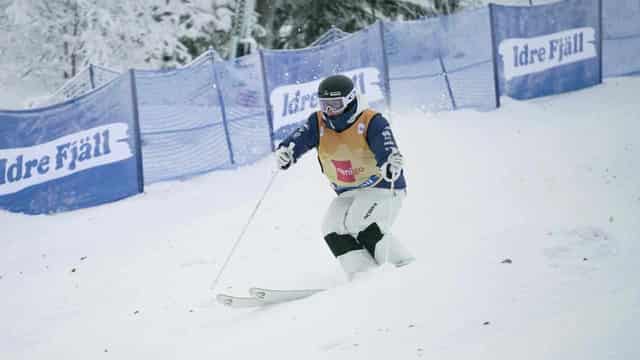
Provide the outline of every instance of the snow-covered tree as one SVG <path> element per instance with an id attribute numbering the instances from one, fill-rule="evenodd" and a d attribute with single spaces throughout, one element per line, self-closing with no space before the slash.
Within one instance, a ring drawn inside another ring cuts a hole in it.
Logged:
<path id="1" fill-rule="evenodd" d="M 222 57 L 227 57 L 227 53 L 231 36 L 231 32 L 235 6 L 235 0 L 217 0 L 200 6 L 191 14 L 183 15 L 185 31 L 180 35 L 180 41 L 188 50 L 191 57 L 196 57 L 211 47 L 215 49 Z M 205 12 L 208 16 L 202 16 Z"/>
<path id="2" fill-rule="evenodd" d="M 298 48 L 307 46 L 333 26 L 348 32 L 355 32 L 379 20 L 407 20 L 449 14 L 467 7 L 476 7 L 483 4 L 483 0 L 346 0 L 334 1 L 312 0 L 301 0 L 293 2 L 280 0 L 258 0 L 258 9 L 263 12 L 261 23 L 272 30 L 265 43 L 266 46 L 276 48 Z"/>
<path id="3" fill-rule="evenodd" d="M 185 37 L 196 36 L 202 27 L 219 21 L 213 12 L 210 0 L 139 0 L 135 1 L 119 0 L 5 0 L 5 8 L 0 14 L 7 36 L 0 40 L 0 51 L 10 55 L 0 61 L 16 65 L 22 77 L 33 76 L 55 86 L 65 79 L 72 77 L 90 63 L 122 70 L 132 67 L 141 68 L 171 67 L 191 60 L 193 55 L 181 41 Z"/>
<path id="4" fill-rule="evenodd" d="M 483 0 L 432 0 L 432 5 L 437 14 L 451 14 L 457 11 L 467 8 L 473 8 L 478 7 L 484 5 Z"/>
<path id="5" fill-rule="evenodd" d="M 428 7 L 410 1 L 396 0 L 369 0 L 365 1 L 357 0 L 325 1 L 321 0 L 302 0 L 294 2 L 277 1 L 271 10 L 269 18 L 262 21 L 270 22 L 271 28 L 278 31 L 273 38 L 271 45 L 275 48 L 300 48 L 308 45 L 333 26 L 348 32 L 355 32 L 373 23 L 378 19 L 393 20 L 400 20 L 413 19 L 429 15 L 430 11 Z"/>

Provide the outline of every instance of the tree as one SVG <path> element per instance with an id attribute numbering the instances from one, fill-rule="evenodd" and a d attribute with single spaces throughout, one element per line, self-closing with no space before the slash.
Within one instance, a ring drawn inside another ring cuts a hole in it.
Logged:
<path id="1" fill-rule="evenodd" d="M 346 0 L 334 1 L 312 0 L 301 0 L 293 2 L 280 0 L 258 0 L 257 7 L 262 13 L 261 24 L 271 30 L 263 43 L 266 47 L 277 48 L 299 48 L 307 46 L 333 26 L 348 32 L 355 32 L 379 20 L 412 20 L 420 18 L 437 16 L 443 14 L 450 14 L 463 8 L 481 6 L 484 0 Z"/>
<path id="2" fill-rule="evenodd" d="M 222 57 L 226 57 L 231 37 L 231 32 L 234 9 L 235 9 L 234 0 L 219 0 L 211 2 L 208 7 L 200 7 L 199 10 L 208 14 L 208 18 L 203 21 L 195 21 L 194 15 L 185 15 L 187 21 L 185 27 L 191 31 L 181 34 L 180 41 L 187 49 L 190 55 L 195 58 L 205 51 L 209 48 L 215 49 Z"/>
<path id="3" fill-rule="evenodd" d="M 0 13 L 7 36 L 4 41 L 8 50 L 1 49 L 10 55 L 0 61 L 16 66 L 22 77 L 40 77 L 47 85 L 58 86 L 65 79 L 71 78 L 90 63 L 122 70 L 132 67 L 158 68 L 175 66 L 190 61 L 193 56 L 180 39 L 186 36 L 196 36 L 203 24 L 218 21 L 203 5 L 211 0 L 140 0 L 136 1 L 118 0 L 11 0 Z"/>
<path id="4" fill-rule="evenodd" d="M 365 1 L 355 0 L 328 1 L 318 0 L 302 0 L 294 2 L 288 2 L 276 1 L 271 10 L 272 16 L 262 20 L 262 24 L 269 24 L 274 32 L 271 44 L 273 48 L 299 48 L 307 46 L 317 38 L 334 26 L 348 32 L 355 32 L 371 24 L 380 19 L 387 20 L 409 20 L 431 15 L 433 11 L 427 7 L 410 1 L 396 0 L 369 0 Z"/>
<path id="5" fill-rule="evenodd" d="M 451 14 L 462 9 L 467 8 L 472 8 L 477 7 L 483 5 L 483 0 L 433 0 L 433 7 L 435 11 L 439 14 Z"/>

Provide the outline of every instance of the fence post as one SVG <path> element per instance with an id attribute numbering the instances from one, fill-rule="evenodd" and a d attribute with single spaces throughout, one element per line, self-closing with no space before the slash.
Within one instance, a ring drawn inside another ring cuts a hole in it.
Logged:
<path id="1" fill-rule="evenodd" d="M 235 160 L 234 155 L 230 134 L 228 127 L 228 123 L 226 113 L 226 108 L 224 104 L 224 98 L 222 94 L 221 86 L 217 72 L 215 64 L 215 60 L 212 53 L 210 53 L 211 63 L 213 74 L 214 85 L 217 91 L 217 95 L 219 103 L 221 110 L 223 126 L 228 147 L 230 162 L 233 166 L 235 164 Z"/>
<path id="2" fill-rule="evenodd" d="M 382 20 L 378 20 L 380 37 L 382 52 L 383 68 L 383 72 L 385 87 L 385 99 L 387 108 L 390 113 L 391 111 L 392 100 L 391 97 L 391 90 L 389 69 L 385 43 L 384 38 L 384 24 Z"/>
<path id="3" fill-rule="evenodd" d="M 131 91 L 134 126 L 133 133 L 134 131 L 135 144 L 137 155 L 138 185 L 139 194 L 140 193 L 144 192 L 144 169 L 143 165 L 142 142 L 141 130 L 139 118 L 139 106 L 137 94 L 137 89 L 134 70 L 130 68 L 129 72 Z"/>
<path id="4" fill-rule="evenodd" d="M 489 4 L 489 11 L 490 25 L 492 48 L 492 58 L 494 74 L 494 83 L 496 102 L 496 108 L 500 108 L 500 95 L 499 84 L 498 61 L 496 45 L 496 33 L 494 18 L 494 4 Z"/>
<path id="5" fill-rule="evenodd" d="M 440 48 L 438 50 L 438 58 L 441 66 L 442 72 L 442 74 L 444 77 L 448 92 L 451 101 L 452 107 L 453 110 L 457 110 L 457 107 L 450 83 L 448 76 L 441 53 Z"/>
<path id="6" fill-rule="evenodd" d="M 89 65 L 89 69 L 90 81 L 92 91 L 94 88 L 95 90 L 94 70 L 93 64 L 92 64 Z"/>
<path id="7" fill-rule="evenodd" d="M 445 16 L 439 16 L 439 27 L 438 31 L 433 35 L 438 37 L 434 42 L 438 44 L 438 58 L 444 78 L 450 100 L 451 100 L 452 110 L 457 110 L 457 106 L 448 75 L 444 62 L 442 55 L 442 45 L 443 41 L 441 41 L 442 34 L 444 33 L 444 29 L 449 30 L 448 22 L 451 18 L 452 15 Z"/>
<path id="8" fill-rule="evenodd" d="M 274 130 L 272 108 L 271 103 L 270 103 L 267 78 L 266 69 L 264 59 L 263 49 L 258 49 L 258 50 L 261 67 L 262 72 L 263 86 L 264 97 L 265 105 L 267 113 L 267 118 L 268 120 L 271 143 L 272 152 L 275 151 L 274 136 Z"/>
<path id="9" fill-rule="evenodd" d="M 599 49 L 599 83 L 601 84 L 603 81 L 603 59 L 604 55 L 603 48 L 603 38 L 604 34 L 603 23 L 603 0 L 598 0 L 599 23 L 599 37 L 598 41 Z"/>

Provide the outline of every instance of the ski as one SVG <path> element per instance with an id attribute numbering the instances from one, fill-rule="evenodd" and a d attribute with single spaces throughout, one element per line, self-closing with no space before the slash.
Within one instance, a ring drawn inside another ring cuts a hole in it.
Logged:
<path id="1" fill-rule="evenodd" d="M 229 307 L 236 308 L 243 308 L 260 307 L 266 304 L 262 301 L 254 297 L 243 297 L 224 294 L 216 294 L 216 300 L 221 304 Z"/>
<path id="2" fill-rule="evenodd" d="M 249 289 L 250 297 L 245 297 L 223 294 L 219 294 L 216 296 L 216 300 L 223 305 L 235 308 L 241 308 L 258 307 L 286 302 L 305 298 L 324 290 L 325 289 L 311 289 L 289 290 L 279 290 L 253 287 Z"/>
<path id="3" fill-rule="evenodd" d="M 269 303 L 274 303 L 297 300 L 313 295 L 324 290 L 325 289 L 310 289 L 288 290 L 279 290 L 262 288 L 252 287 L 249 291 L 253 297 Z"/>

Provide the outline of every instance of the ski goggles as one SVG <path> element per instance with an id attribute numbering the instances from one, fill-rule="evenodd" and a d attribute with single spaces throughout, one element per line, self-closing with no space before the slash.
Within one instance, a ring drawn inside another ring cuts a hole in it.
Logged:
<path id="1" fill-rule="evenodd" d="M 356 89 L 354 88 L 348 95 L 343 97 L 319 98 L 319 104 L 321 111 L 328 115 L 337 115 L 342 113 L 353 99 L 356 97 Z"/>

